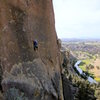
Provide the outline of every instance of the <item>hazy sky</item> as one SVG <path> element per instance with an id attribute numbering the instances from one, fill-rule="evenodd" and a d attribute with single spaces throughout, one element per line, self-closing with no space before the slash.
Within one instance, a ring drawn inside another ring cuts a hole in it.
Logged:
<path id="1" fill-rule="evenodd" d="M 56 30 L 59 38 L 100 38 L 100 0 L 53 0 L 54 5 L 55 17 Z"/>

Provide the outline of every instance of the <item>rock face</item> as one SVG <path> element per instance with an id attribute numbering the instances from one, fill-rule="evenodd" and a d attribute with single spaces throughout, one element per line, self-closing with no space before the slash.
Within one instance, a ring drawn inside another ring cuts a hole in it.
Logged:
<path id="1" fill-rule="evenodd" d="M 3 77 L 2 84 L 3 90 L 5 94 L 5 99 L 10 100 L 14 100 L 14 98 L 20 96 L 18 97 L 22 99 L 20 100 L 24 100 L 24 96 L 25 97 L 29 100 L 63 100 L 62 89 L 62 82 L 60 72 L 59 47 L 58 49 L 56 31 L 55 33 L 54 15 L 53 11 L 52 0 L 0 0 L 0 59 L 1 65 L 3 72 Z M 38 51 L 34 51 L 33 43 L 33 39 L 38 41 Z M 13 95 L 13 93 L 14 93 L 19 93 L 18 96 Z M 21 96 L 21 94 L 22 93 L 25 95 Z M 13 92 L 12 94 L 11 91 Z"/>

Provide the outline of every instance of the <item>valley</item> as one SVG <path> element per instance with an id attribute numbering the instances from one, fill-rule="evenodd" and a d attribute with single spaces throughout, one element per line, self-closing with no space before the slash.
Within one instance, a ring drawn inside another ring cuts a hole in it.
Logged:
<path id="1" fill-rule="evenodd" d="M 70 51 L 72 55 L 76 58 L 78 59 L 76 60 L 81 60 L 81 64 L 80 62 L 79 67 L 86 73 L 87 73 L 92 77 L 98 82 L 100 82 L 100 41 L 98 40 L 64 40 L 62 43 L 62 47 L 66 48 L 68 52 L 69 51 Z"/>

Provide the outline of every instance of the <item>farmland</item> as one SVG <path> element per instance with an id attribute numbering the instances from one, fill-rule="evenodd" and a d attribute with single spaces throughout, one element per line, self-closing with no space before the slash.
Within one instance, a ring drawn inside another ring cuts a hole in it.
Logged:
<path id="1" fill-rule="evenodd" d="M 65 48 L 72 52 L 73 56 L 77 58 L 77 60 L 81 60 L 82 61 L 79 66 L 83 71 L 87 71 L 88 73 L 92 74 L 95 79 L 95 80 L 100 82 L 100 41 L 96 40 L 91 41 L 87 40 L 79 40 L 81 41 L 77 40 L 75 41 L 73 40 L 69 41 L 64 41 L 62 42 L 62 46 L 67 47 Z"/>

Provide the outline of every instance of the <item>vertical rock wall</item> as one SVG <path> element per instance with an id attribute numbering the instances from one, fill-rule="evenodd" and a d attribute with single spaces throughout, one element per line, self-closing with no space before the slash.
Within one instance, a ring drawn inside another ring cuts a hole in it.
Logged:
<path id="1" fill-rule="evenodd" d="M 59 48 L 58 50 L 56 31 L 55 33 L 55 26 L 53 9 L 52 0 L 0 0 L 0 60 L 3 71 L 3 79 L 2 84 L 3 90 L 6 96 L 4 97 L 8 100 L 7 98 L 12 99 L 8 96 L 14 97 L 11 92 L 12 91 L 20 91 L 17 93 L 22 93 L 23 91 L 25 97 L 29 100 L 63 100 L 62 91 L 62 83 L 60 73 Z M 33 44 L 33 40 L 37 40 L 39 48 L 38 51 L 34 51 Z M 20 94 L 18 94 L 19 96 L 20 98 Z M 16 98 L 18 97 L 17 95 Z"/>

